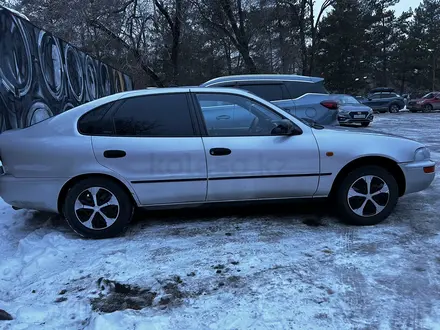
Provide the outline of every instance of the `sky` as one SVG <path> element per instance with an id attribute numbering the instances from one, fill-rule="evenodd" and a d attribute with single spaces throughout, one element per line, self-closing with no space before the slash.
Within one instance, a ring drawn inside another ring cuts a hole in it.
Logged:
<path id="1" fill-rule="evenodd" d="M 400 0 L 400 1 L 397 5 L 393 6 L 395 7 L 396 15 L 398 15 L 407 10 L 411 7 L 413 9 L 419 6 L 419 4 L 423 1 L 421 0 Z M 315 2 L 315 6 L 318 11 L 324 0 L 316 0 Z"/>

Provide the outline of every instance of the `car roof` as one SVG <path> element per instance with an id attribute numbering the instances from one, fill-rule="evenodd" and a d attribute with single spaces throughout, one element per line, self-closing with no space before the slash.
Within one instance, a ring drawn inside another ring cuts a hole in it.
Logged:
<path id="1" fill-rule="evenodd" d="M 395 89 L 394 88 L 386 87 L 377 87 L 379 88 L 374 88 L 370 90 L 370 93 L 389 92 L 395 92 Z"/>
<path id="2" fill-rule="evenodd" d="M 313 83 L 320 82 L 324 80 L 324 78 L 318 77 L 312 77 L 299 75 L 277 74 L 250 74 L 248 75 L 233 75 L 220 77 L 212 79 L 200 85 L 201 86 L 208 86 L 222 83 L 227 82 L 232 82 L 255 81 L 292 81 L 309 83 Z"/>

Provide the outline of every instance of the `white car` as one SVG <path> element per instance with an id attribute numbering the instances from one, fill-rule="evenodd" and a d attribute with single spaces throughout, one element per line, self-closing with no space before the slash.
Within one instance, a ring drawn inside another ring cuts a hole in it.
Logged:
<path id="1" fill-rule="evenodd" d="M 45 120 L 25 129 L 6 131 L 0 135 L 0 156 L 3 166 L 0 178 L 0 196 L 13 207 L 61 212 L 76 232 L 86 237 L 103 238 L 120 234 L 130 222 L 135 207 L 168 206 L 182 206 L 207 203 L 226 203 L 232 201 L 258 201 L 272 199 L 333 198 L 342 219 L 358 225 L 378 224 L 392 212 L 400 196 L 426 189 L 435 177 L 435 165 L 426 146 L 412 140 L 381 134 L 351 131 L 340 128 L 328 128 L 301 120 L 251 93 L 237 89 L 196 87 L 151 89 L 120 93 L 93 101 Z M 223 127 L 217 123 L 223 120 L 209 113 L 219 107 L 232 108 L 232 126 Z M 241 120 L 245 111 L 248 115 L 245 121 Z"/>

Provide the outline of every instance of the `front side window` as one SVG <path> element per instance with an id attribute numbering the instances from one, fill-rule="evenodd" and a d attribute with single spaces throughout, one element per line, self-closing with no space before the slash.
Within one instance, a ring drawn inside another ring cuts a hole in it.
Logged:
<path id="1" fill-rule="evenodd" d="M 277 126 L 276 122 L 284 118 L 281 115 L 264 106 L 245 97 L 236 95 L 222 94 L 214 94 L 202 93 L 196 95 L 199 104 L 202 111 L 207 130 L 209 136 L 267 136 L 271 135 L 273 129 Z M 221 102 L 222 106 L 210 106 L 216 102 Z"/>
<path id="2" fill-rule="evenodd" d="M 380 93 L 374 93 L 376 94 L 372 94 L 368 97 L 371 99 L 378 99 L 382 96 L 381 95 Z"/>
<path id="3" fill-rule="evenodd" d="M 142 96 L 129 98 L 120 106 L 115 114 L 113 119 L 116 136 L 158 137 L 187 137 L 194 136 L 194 131 L 187 99 L 186 94 L 182 93 L 176 94 L 166 94 Z"/>

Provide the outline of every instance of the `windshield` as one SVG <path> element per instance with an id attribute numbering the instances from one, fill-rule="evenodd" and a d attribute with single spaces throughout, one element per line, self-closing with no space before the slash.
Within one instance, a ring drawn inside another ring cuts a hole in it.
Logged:
<path id="1" fill-rule="evenodd" d="M 359 101 L 355 98 L 351 96 L 347 95 L 336 95 L 332 97 L 332 99 L 336 100 L 341 104 L 359 104 Z"/>
<path id="2" fill-rule="evenodd" d="M 423 99 L 430 99 L 434 98 L 434 93 L 430 93 L 426 94 L 426 95 L 421 98 Z"/>

